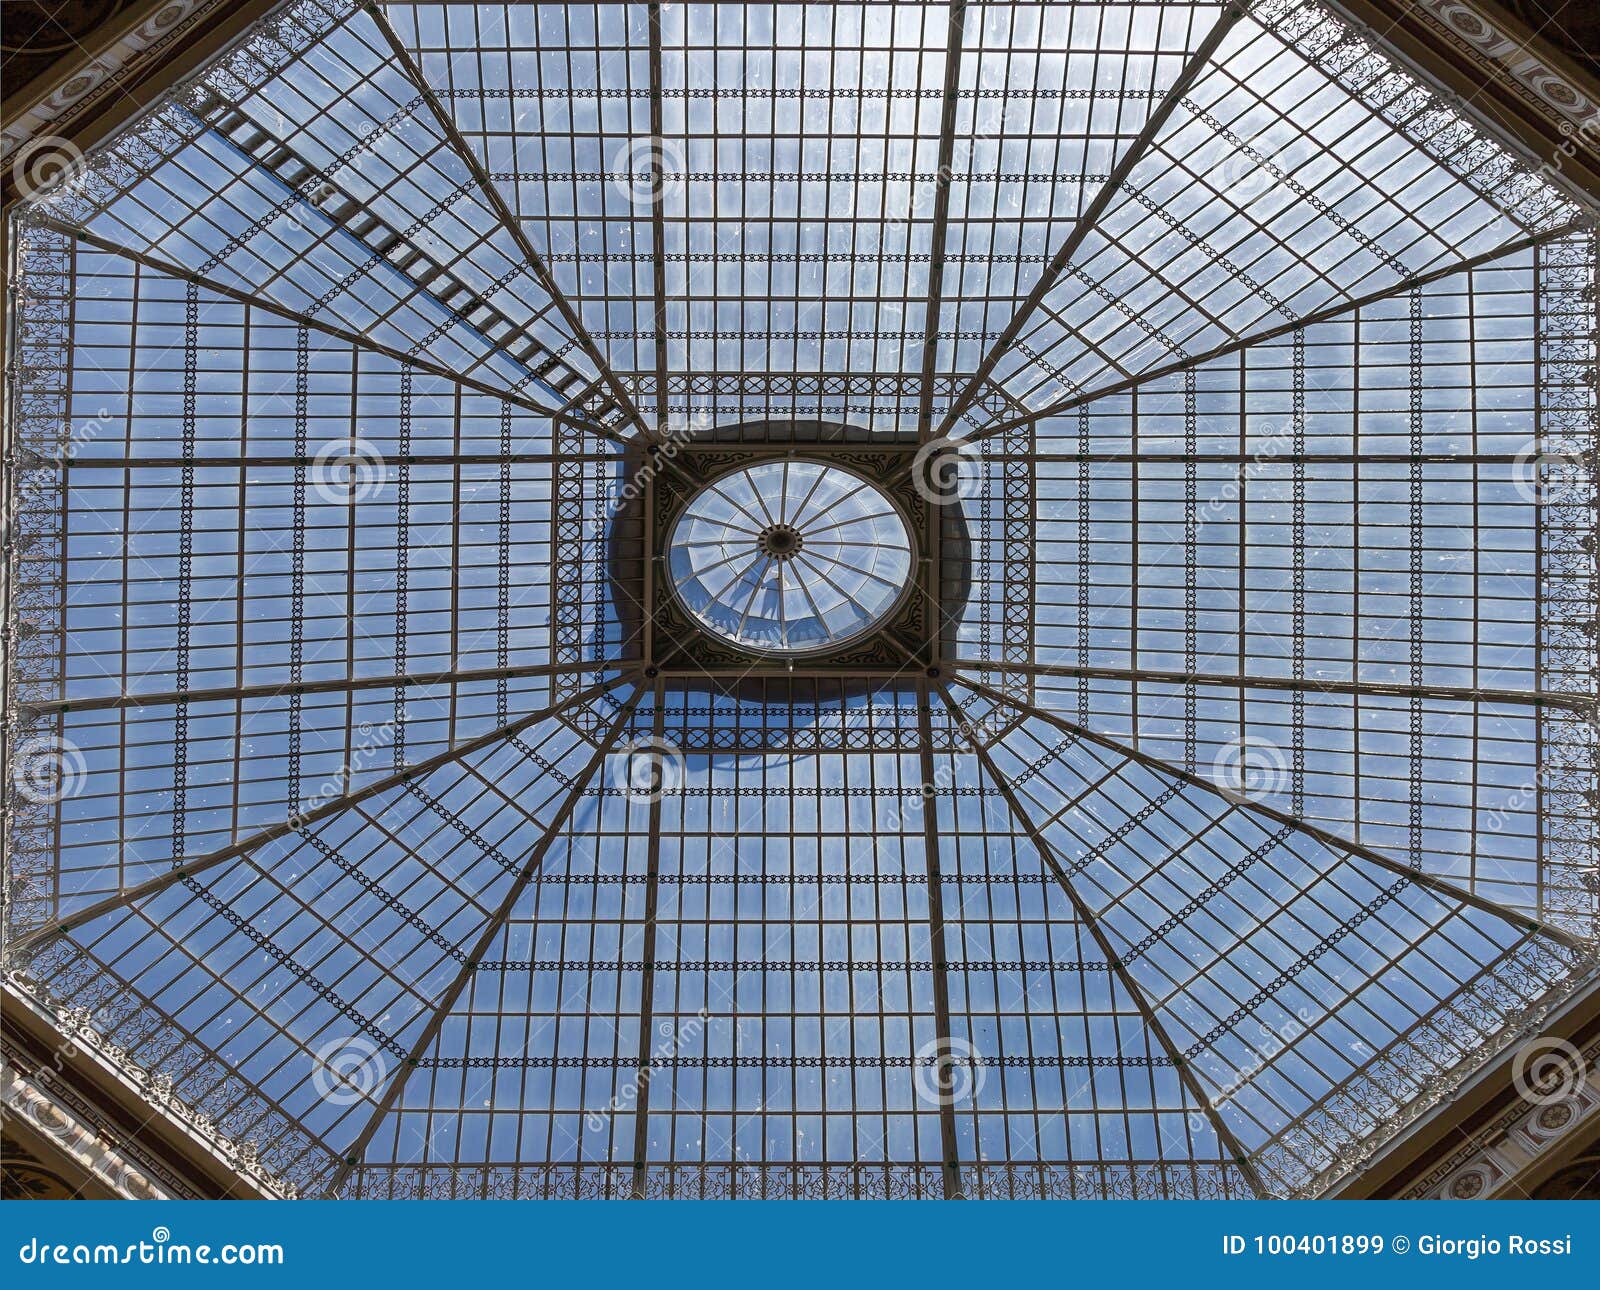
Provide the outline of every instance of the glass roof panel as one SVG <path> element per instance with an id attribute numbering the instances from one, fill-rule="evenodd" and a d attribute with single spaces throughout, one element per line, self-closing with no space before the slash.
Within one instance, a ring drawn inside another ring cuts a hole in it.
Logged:
<path id="1" fill-rule="evenodd" d="M 965 5 L 961 64 L 950 164 L 950 212 L 942 259 L 943 309 L 938 333 L 939 371 L 973 372 L 1044 272 L 1054 252 L 1125 154 L 1222 10 L 1220 4 L 1134 3 L 972 3 Z"/>
<path id="2" fill-rule="evenodd" d="M 1089 743 L 1043 715 L 1025 715 L 991 754 L 999 776 L 1015 793 L 1019 814 L 1038 838 L 1187 1062 L 1194 1063 L 1207 1097 L 1275 1194 L 1300 1192 L 1336 1164 L 1326 1132 L 1330 1118 L 1376 1125 L 1462 1049 L 1479 1041 L 1482 991 L 1509 988 L 1496 969 L 1510 966 L 1528 1004 L 1580 960 L 1570 948 L 1423 883 L 1418 873 L 1338 851 L 1291 824 L 1265 818 L 1163 770 Z M 1366 1094 L 1353 1107 L 1343 1093 L 1359 1080 Z"/>
<path id="3" fill-rule="evenodd" d="M 288 6 L 278 24 L 242 45 L 107 151 L 92 180 L 45 204 L 45 213 L 69 221 L 124 249 L 208 282 L 248 292 L 314 323 L 354 330 L 411 357 L 422 353 L 449 370 L 551 409 L 562 407 L 599 376 L 523 240 L 517 238 L 435 108 L 371 13 L 312 1 Z"/>
<path id="4" fill-rule="evenodd" d="M 1395 857 L 1591 935 L 1597 910 L 1564 825 L 1553 838 L 1536 823 L 1541 812 L 1589 814 L 1563 786 L 1595 772 L 1582 697 L 1530 704 L 1523 695 L 1571 685 L 1558 643 L 1568 631 L 1535 572 L 1567 567 L 1569 491 L 1559 450 L 1541 459 L 1528 446 L 1563 425 L 1576 374 L 1547 343 L 1569 326 L 1560 310 L 1535 322 L 1564 263 L 1592 264 L 1592 240 L 1564 237 L 1272 341 L 1036 423 L 1037 440 L 989 439 L 966 467 L 966 508 L 991 590 L 969 602 L 957 631 L 963 657 L 1016 668 L 1005 680 L 1049 709 Z M 1010 649 L 995 610 L 1008 591 L 1006 517 L 1018 504 L 1005 479 L 1036 453 L 1021 510 L 1036 514 L 1027 647 Z"/>
<path id="5" fill-rule="evenodd" d="M 955 1130 L 964 1160 L 1006 1162 L 1007 1169 L 984 1175 L 989 1195 L 1031 1194 L 1039 1176 L 1078 1195 L 1116 1194 L 1141 1175 L 1153 1195 L 1251 1195 L 1252 1183 L 1218 1135 L 1217 1125 L 1118 970 L 1106 945 L 1050 870 L 993 765 L 966 745 L 935 756 L 935 781 L 957 786 L 937 799 L 941 862 L 949 888 L 960 900 L 947 914 L 953 1035 L 969 1067 L 957 1071 L 972 1085 L 971 1108 L 959 1106 Z"/>
<path id="6" fill-rule="evenodd" d="M 458 981 L 478 939 L 572 811 L 595 760 L 591 741 L 552 714 L 544 707 L 517 714 L 514 733 L 457 742 L 455 755 L 418 762 L 353 788 L 177 868 L 168 865 L 129 889 L 126 896 L 75 916 L 71 933 L 51 940 L 32 967 L 46 981 L 79 983 L 73 997 L 138 1061 L 159 1063 L 182 1098 L 204 1098 L 226 1132 L 244 1140 L 270 1131 L 269 1114 L 285 1119 L 294 1132 L 272 1138 L 276 1168 L 304 1186 L 326 1186 L 413 1045 L 435 1025 L 436 1001 Z M 172 1031 L 151 1021 L 162 1014 L 187 1038 L 183 1051 L 171 1053 Z M 222 1087 L 210 1088 L 214 1061 L 229 1071 Z"/>
<path id="7" fill-rule="evenodd" d="M 657 184 L 651 168 L 658 152 L 652 147 L 649 5 L 606 2 L 598 4 L 399 5 L 388 8 L 387 18 L 448 111 L 465 141 L 541 253 L 562 294 L 570 300 L 614 369 L 624 373 L 654 372 L 656 341 L 652 301 L 652 203 L 656 188 L 678 182 L 676 175 Z"/>
<path id="8" fill-rule="evenodd" d="M 1094 220 L 1079 222 L 980 369 L 1033 409 L 1048 408 L 1201 360 L 1211 352 L 1294 327 L 1295 322 L 1389 293 L 1425 273 L 1524 243 L 1527 234 L 1555 230 L 1577 217 L 1577 207 L 1542 176 L 1505 162 L 1481 164 L 1486 140 L 1313 0 L 1274 0 L 1219 19 L 1135 147 L 1100 192 Z"/>

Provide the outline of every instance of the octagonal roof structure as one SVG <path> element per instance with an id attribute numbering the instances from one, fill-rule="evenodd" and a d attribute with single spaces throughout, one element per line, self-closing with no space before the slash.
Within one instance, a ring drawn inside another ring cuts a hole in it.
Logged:
<path id="1" fill-rule="evenodd" d="M 1554 176 L 1527 165 L 1368 33 L 1317 1 L 392 5 L 292 0 L 12 215 L 6 966 L 34 997 L 105 1042 L 303 1196 L 1283 1196 L 1323 1194 L 1563 1000 L 1593 984 L 1596 960 L 1595 211 Z M 751 550 L 722 583 L 696 555 L 722 525 Z"/>

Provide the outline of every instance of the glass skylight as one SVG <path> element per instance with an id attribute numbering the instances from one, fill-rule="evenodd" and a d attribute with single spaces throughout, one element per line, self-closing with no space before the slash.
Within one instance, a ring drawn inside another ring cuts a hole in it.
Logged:
<path id="1" fill-rule="evenodd" d="M 15 212 L 10 345 L 5 962 L 42 1000 L 305 1196 L 1279 1196 L 1325 1194 L 1596 975 L 1596 217 L 1318 0 L 741 4 L 396 4 L 294 0 Z"/>
<path id="2" fill-rule="evenodd" d="M 718 635 L 752 650 L 797 654 L 853 640 L 882 620 L 906 593 L 913 559 L 905 520 L 887 496 L 847 470 L 812 461 L 786 460 L 742 468 L 713 482 L 691 502 L 676 523 L 668 547 L 668 563 L 677 593 L 696 617 Z"/>

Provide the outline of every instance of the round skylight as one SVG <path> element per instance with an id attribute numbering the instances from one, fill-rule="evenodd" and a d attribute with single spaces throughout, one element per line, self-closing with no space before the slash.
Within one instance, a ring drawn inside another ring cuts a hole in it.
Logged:
<path id="1" fill-rule="evenodd" d="M 668 544 L 668 567 L 673 586 L 686 608 L 711 632 L 745 648 L 766 653 L 797 654 L 823 650 L 863 635 L 894 611 L 907 588 L 912 566 L 911 540 L 904 516 L 883 492 L 845 468 L 814 461 L 782 459 L 742 468 L 716 479 L 691 501 L 674 525 Z"/>

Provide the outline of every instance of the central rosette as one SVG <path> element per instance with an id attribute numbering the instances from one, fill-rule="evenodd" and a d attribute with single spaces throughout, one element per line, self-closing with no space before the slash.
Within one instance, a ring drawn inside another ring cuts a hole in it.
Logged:
<path id="1" fill-rule="evenodd" d="M 746 649 L 764 653 L 801 654 L 825 650 L 868 633 L 896 609 L 910 585 L 913 568 L 912 542 L 906 516 L 884 491 L 841 465 L 786 457 L 745 466 L 714 479 L 691 499 L 673 526 L 667 545 L 667 564 L 674 590 L 685 608 L 709 631 Z"/>

